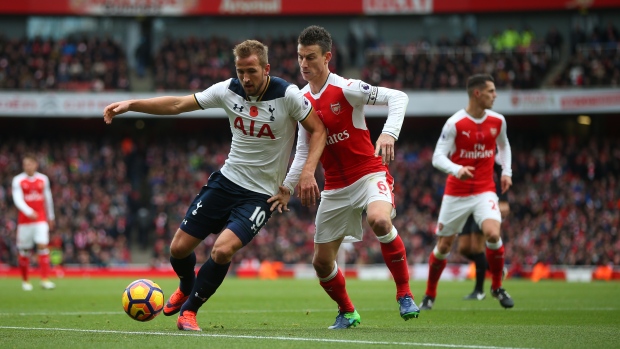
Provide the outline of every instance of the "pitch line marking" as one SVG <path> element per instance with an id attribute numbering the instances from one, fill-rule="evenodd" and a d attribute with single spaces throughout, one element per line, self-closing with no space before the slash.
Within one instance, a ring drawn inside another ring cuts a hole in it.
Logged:
<path id="1" fill-rule="evenodd" d="M 9 312 L 0 312 L 0 316 L 68 316 L 91 315 L 120 315 L 125 313 L 121 311 L 111 312 L 113 311 L 101 311 L 99 312 L 17 312 L 13 313 Z M 323 309 L 277 310 L 262 310 L 255 309 L 251 310 L 234 311 L 226 310 L 204 310 L 210 313 L 222 313 L 226 314 L 231 313 L 303 313 L 309 312 L 312 313 L 334 312 L 334 309 Z M 494 307 L 492 308 L 464 308 L 436 309 L 439 311 L 473 311 L 486 312 L 505 311 L 505 309 L 498 307 Z M 536 308 L 538 309 L 528 308 L 519 308 L 510 309 L 511 312 L 530 311 L 545 311 L 549 310 L 558 311 L 575 311 L 575 308 L 563 308 L 559 309 L 543 308 Z M 611 307 L 603 307 L 601 308 L 580 308 L 577 310 L 588 311 L 615 311 L 619 309 Z M 392 311 L 392 309 L 387 309 L 370 308 L 366 309 L 362 311 Z"/>
<path id="2" fill-rule="evenodd" d="M 184 336 L 244 339 L 260 339 L 273 340 L 290 341 L 334 343 L 359 344 L 383 345 L 418 346 L 431 347 L 454 348 L 485 349 L 534 349 L 532 348 L 502 347 L 496 346 L 461 345 L 451 344 L 400 342 L 375 341 L 353 340 L 327 339 L 294 337 L 268 336 L 234 335 L 194 333 L 157 332 L 137 331 L 139 332 L 111 330 L 90 330 L 82 329 L 60 328 L 21 327 L 5 326 L 0 326 L 0 329 L 25 330 L 55 331 L 62 332 L 75 332 L 88 333 L 111 334 L 136 335 Z"/>

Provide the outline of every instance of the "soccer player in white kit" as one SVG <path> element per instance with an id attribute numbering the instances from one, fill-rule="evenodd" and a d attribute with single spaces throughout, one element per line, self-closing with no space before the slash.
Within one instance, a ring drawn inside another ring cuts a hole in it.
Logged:
<path id="1" fill-rule="evenodd" d="M 224 280 L 234 254 L 253 239 L 268 220 L 273 210 L 286 211 L 291 192 L 283 184 L 298 122 L 309 134 L 309 154 L 304 164 L 299 195 L 304 205 L 314 204 L 320 193 L 313 174 L 325 145 L 326 135 L 325 127 L 308 101 L 296 86 L 269 74 L 268 48 L 257 40 L 247 40 L 236 46 L 234 52 L 237 77 L 213 85 L 202 92 L 182 97 L 160 97 L 142 100 L 131 100 L 114 103 L 104 108 L 104 120 L 109 124 L 113 117 L 128 111 L 134 111 L 162 115 L 172 115 L 207 108 L 223 108 L 229 117 L 232 139 L 231 150 L 223 167 L 211 175 L 207 183 L 188 208 L 185 218 L 176 232 L 170 246 L 172 266 L 180 280 L 179 286 L 164 306 L 164 314 L 168 316 L 178 313 L 177 326 L 180 330 L 201 331 L 196 320 L 197 311 L 217 289 Z M 218 234 L 208 260 L 202 265 L 196 277 L 194 271 L 196 260 L 194 250 L 209 234 Z"/>
<path id="2" fill-rule="evenodd" d="M 480 74 L 469 77 L 466 85 L 469 98 L 468 107 L 458 111 L 446 121 L 433 155 L 433 166 L 448 174 L 446 186 L 439 214 L 436 233 L 438 240 L 437 244 L 429 258 L 429 273 L 425 295 L 420 307 L 423 311 L 432 309 L 437 293 L 437 284 L 444 268 L 453 243 L 457 235 L 463 228 L 469 215 L 473 214 L 475 222 L 481 227 L 486 243 L 486 256 L 489 269 L 492 275 L 491 295 L 498 299 L 503 308 L 513 308 L 514 301 L 502 286 L 502 274 L 504 266 L 504 248 L 500 234 L 501 217 L 493 174 L 496 148 L 502 171 L 500 182 L 502 194 L 506 192 L 512 184 L 511 151 L 506 132 L 506 121 L 503 115 L 490 110 L 497 95 L 493 79 L 490 75 Z"/>
<path id="3" fill-rule="evenodd" d="M 19 252 L 18 261 L 22 279 L 22 290 L 31 291 L 33 287 L 29 280 L 30 251 L 36 246 L 41 277 L 41 288 L 46 289 L 55 289 L 55 284 L 49 280 L 50 268 L 49 245 L 49 230 L 54 227 L 55 214 L 49 179 L 46 175 L 37 172 L 38 163 L 34 155 L 29 154 L 23 157 L 23 172 L 13 178 L 12 183 L 12 192 L 13 200 L 18 210 L 17 239 L 16 245 Z"/>
<path id="4" fill-rule="evenodd" d="M 399 305 L 400 315 L 405 320 L 418 317 L 419 311 L 413 300 L 413 295 L 409 286 L 409 274 L 405 247 L 391 220 L 395 215 L 393 191 L 393 179 L 388 170 L 388 163 L 394 159 L 394 142 L 398 139 L 408 101 L 407 95 L 401 91 L 371 86 L 362 81 L 343 78 L 329 71 L 328 65 L 332 55 L 331 50 L 332 44 L 331 35 L 323 27 L 311 26 L 302 31 L 298 39 L 298 59 L 302 76 L 308 83 L 302 90 L 313 105 L 328 130 L 327 143 L 321 159 L 325 174 L 325 183 L 316 217 L 315 249 L 313 259 L 313 265 L 321 285 L 327 293 L 338 305 L 338 314 L 335 322 L 329 329 L 343 329 L 358 325 L 361 319 L 346 291 L 344 275 L 336 263 L 337 252 L 342 242 L 362 241 L 362 212 L 366 210 L 368 222 L 380 242 L 383 258 L 396 283 L 396 299 Z M 365 122 L 364 105 L 389 105 L 387 120 L 374 148 Z M 308 133 L 300 127 L 296 154 L 285 183 L 291 190 L 295 187 L 308 151 Z"/>

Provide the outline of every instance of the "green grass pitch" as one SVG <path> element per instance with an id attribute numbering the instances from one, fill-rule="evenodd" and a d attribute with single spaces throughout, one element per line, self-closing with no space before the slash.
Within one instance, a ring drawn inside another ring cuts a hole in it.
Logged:
<path id="1" fill-rule="evenodd" d="M 142 323 L 132 320 L 121 309 L 121 292 L 135 278 L 99 279 L 57 279 L 57 289 L 49 291 L 40 290 L 37 279 L 33 280 L 34 291 L 23 292 L 18 278 L 1 278 L 0 283 L 0 344 L 2 348 L 229 348 L 420 348 L 479 348 L 484 349 L 525 348 L 620 348 L 620 282 L 573 283 L 545 281 L 536 284 L 529 281 L 507 280 L 504 285 L 515 300 L 515 308 L 505 311 L 489 294 L 484 301 L 463 301 L 461 297 L 470 292 L 473 282 L 441 282 L 434 310 L 422 312 L 419 318 L 405 322 L 399 317 L 393 282 L 348 280 L 348 291 L 362 318 L 361 326 L 339 331 L 328 330 L 336 315 L 336 308 L 315 280 L 254 280 L 227 278 L 218 291 L 199 312 L 198 321 L 203 330 L 200 334 L 176 330 L 176 316 L 166 317 L 161 314 L 150 322 Z M 166 298 L 176 288 L 177 282 L 174 278 L 152 279 L 163 288 Z M 425 282 L 411 282 L 418 305 L 423 295 Z"/>

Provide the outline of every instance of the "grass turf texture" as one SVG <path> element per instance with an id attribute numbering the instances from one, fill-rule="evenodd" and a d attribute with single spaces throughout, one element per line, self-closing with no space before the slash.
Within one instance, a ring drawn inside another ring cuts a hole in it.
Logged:
<path id="1" fill-rule="evenodd" d="M 399 316 L 392 281 L 347 281 L 349 293 L 363 321 L 357 328 L 338 331 L 326 330 L 336 317 L 336 308 L 315 280 L 250 280 L 228 278 L 198 314 L 198 321 L 203 330 L 200 334 L 176 330 L 176 316 L 166 317 L 161 314 L 151 322 L 141 323 L 133 320 L 122 311 L 121 292 L 133 279 L 125 278 L 107 279 L 58 279 L 56 290 L 43 291 L 33 279 L 34 291 L 22 292 L 20 280 L 13 278 L 0 279 L 0 340 L 2 348 L 211 348 L 346 348 L 377 347 L 492 348 L 617 348 L 620 338 L 620 282 L 571 283 L 546 281 L 538 283 L 515 280 L 505 281 L 505 287 L 515 300 L 515 308 L 505 311 L 488 292 L 485 301 L 465 301 L 461 298 L 472 290 L 473 282 L 440 282 L 438 296 L 433 310 L 422 312 L 419 318 L 405 322 Z M 167 298 L 177 285 L 176 279 L 159 279 L 154 281 L 162 287 Z M 420 304 L 425 287 L 424 282 L 411 282 L 416 304 Z"/>

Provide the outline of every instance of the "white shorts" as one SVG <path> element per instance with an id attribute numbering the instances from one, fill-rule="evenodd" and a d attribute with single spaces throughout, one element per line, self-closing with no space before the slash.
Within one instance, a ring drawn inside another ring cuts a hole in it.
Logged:
<path id="1" fill-rule="evenodd" d="M 486 192 L 466 197 L 444 195 L 439 214 L 436 235 L 441 236 L 451 236 L 461 232 L 466 222 L 469 215 L 473 214 L 475 222 L 480 226 L 483 221 L 488 219 L 492 219 L 501 223 L 501 216 L 498 205 L 498 195 L 494 192 Z"/>
<path id="2" fill-rule="evenodd" d="M 37 223 L 18 224 L 17 229 L 17 240 L 16 245 L 18 249 L 23 250 L 30 249 L 34 248 L 34 244 L 49 245 L 49 226 L 48 222 L 35 222 Z"/>
<path id="3" fill-rule="evenodd" d="M 321 201 L 318 208 L 316 218 L 316 231 L 314 243 L 326 243 L 345 237 L 343 242 L 356 242 L 361 241 L 363 236 L 362 219 L 362 213 L 372 201 L 384 201 L 393 205 L 392 189 L 386 178 L 385 172 L 379 172 L 364 176 L 348 187 L 330 190 L 326 190 L 321 193 Z M 392 219 L 396 214 L 395 209 L 392 209 Z"/>

